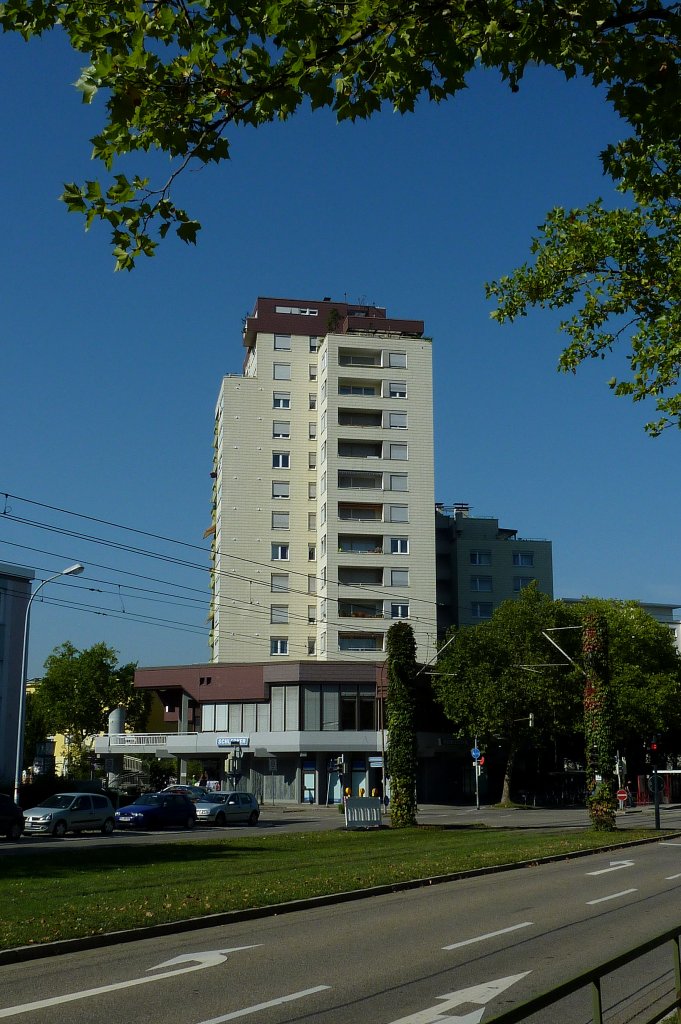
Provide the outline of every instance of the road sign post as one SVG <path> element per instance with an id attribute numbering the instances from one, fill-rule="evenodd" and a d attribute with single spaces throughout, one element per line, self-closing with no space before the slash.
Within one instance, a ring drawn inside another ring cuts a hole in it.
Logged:
<path id="1" fill-rule="evenodd" d="M 475 787 L 476 809 L 480 810 L 479 788 L 480 768 L 480 764 L 481 752 L 477 744 L 477 738 L 476 736 L 474 745 L 470 752 L 473 759 L 473 763 L 475 776 Z"/>
<path id="2" fill-rule="evenodd" d="M 626 789 L 620 788 L 617 792 L 616 796 L 619 803 L 619 809 L 623 810 L 628 795 Z"/>

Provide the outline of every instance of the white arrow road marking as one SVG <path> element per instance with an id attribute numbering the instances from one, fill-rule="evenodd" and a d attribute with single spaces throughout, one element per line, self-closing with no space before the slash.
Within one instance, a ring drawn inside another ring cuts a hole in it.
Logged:
<path id="1" fill-rule="evenodd" d="M 75 1001 L 106 993 L 153 982 L 219 965 L 225 962 L 227 955 L 233 952 L 255 948 L 255 946 L 244 946 L 182 955 L 150 969 L 152 971 L 179 964 L 191 964 L 159 974 L 137 978 L 51 998 L 0 1009 L 0 1018 L 5 1018 L 39 1009 L 61 1004 L 66 1002 Z"/>
<path id="2" fill-rule="evenodd" d="M 221 1024 L 224 1022 L 234 1020 L 259 1011 L 273 1007 L 302 998 L 306 996 L 330 989 L 332 986 L 320 985 L 312 988 L 276 998 L 272 1000 L 241 1009 L 230 1013 L 201 1022 L 199 1024 Z"/>
<path id="3" fill-rule="evenodd" d="M 670 876 L 666 876 L 666 880 L 675 880 L 679 878 L 681 878 L 681 874 L 677 874 Z"/>
<path id="4" fill-rule="evenodd" d="M 610 867 L 599 870 L 585 873 L 590 876 L 595 876 L 600 875 L 625 868 L 633 866 L 635 862 L 631 860 L 623 860 L 619 861 L 610 861 Z"/>
<path id="5" fill-rule="evenodd" d="M 414 1014 L 392 1022 L 392 1024 L 440 1024 L 440 1022 L 450 1022 L 458 1024 L 477 1024 L 484 1013 L 486 1003 L 526 976 L 531 972 L 527 971 L 519 974 L 502 978 L 444 995 L 436 998 L 443 1001 L 432 1007 L 419 1011 Z M 447 1012 L 466 1003 L 476 1003 L 482 1005 L 482 1009 L 472 1011 L 463 1016 L 452 1016 Z"/>
<path id="6" fill-rule="evenodd" d="M 588 901 L 586 905 L 594 905 L 628 895 L 637 892 L 638 890 L 634 888 L 630 888 L 601 898 Z"/>
<path id="7" fill-rule="evenodd" d="M 531 926 L 534 922 L 524 922 L 500 930 L 478 936 L 442 947 L 445 950 L 451 950 L 479 942 L 521 929 Z"/>

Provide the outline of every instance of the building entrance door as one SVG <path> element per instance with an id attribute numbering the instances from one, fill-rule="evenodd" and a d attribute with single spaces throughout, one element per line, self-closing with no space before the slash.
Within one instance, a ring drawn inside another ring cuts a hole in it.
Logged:
<path id="1" fill-rule="evenodd" d="M 316 803 L 316 772 L 305 770 L 303 774 L 303 802 L 308 803 Z"/>

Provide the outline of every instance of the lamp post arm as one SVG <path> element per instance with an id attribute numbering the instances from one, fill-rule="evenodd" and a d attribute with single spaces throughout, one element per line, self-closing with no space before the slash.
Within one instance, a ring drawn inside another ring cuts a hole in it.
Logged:
<path id="1" fill-rule="evenodd" d="M 31 605 L 44 586 L 60 577 L 63 573 L 59 572 L 41 582 L 29 598 L 26 608 L 24 623 L 19 701 L 14 788 L 14 799 L 15 803 L 19 802 L 22 769 L 24 738 L 27 671 L 28 636 Z"/>
<path id="2" fill-rule="evenodd" d="M 28 637 L 30 611 L 33 602 L 43 587 L 62 576 L 79 575 L 84 571 L 84 566 L 79 563 L 75 563 L 41 582 L 35 590 L 29 597 L 26 607 L 24 625 L 18 713 L 14 791 L 14 802 L 19 803 L 21 779 L 21 770 L 23 755 L 25 718 L 25 697 L 27 669 Z"/>

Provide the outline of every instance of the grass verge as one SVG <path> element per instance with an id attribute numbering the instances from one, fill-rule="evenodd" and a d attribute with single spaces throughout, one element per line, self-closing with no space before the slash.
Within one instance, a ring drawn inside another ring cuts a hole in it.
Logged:
<path id="1" fill-rule="evenodd" d="M 201 842 L 136 846 L 111 846 L 72 850 L 61 849 L 28 856 L 7 856 L 0 861 L 0 949 L 85 936 L 228 911 L 274 905 L 293 900 L 563 854 L 650 838 L 650 831 L 547 833 L 502 832 L 497 829 L 455 829 L 422 827 L 406 830 L 342 831 L 212 840 Z"/>

